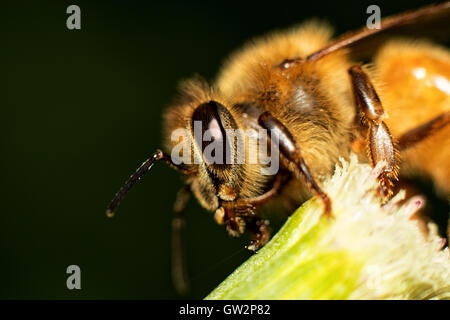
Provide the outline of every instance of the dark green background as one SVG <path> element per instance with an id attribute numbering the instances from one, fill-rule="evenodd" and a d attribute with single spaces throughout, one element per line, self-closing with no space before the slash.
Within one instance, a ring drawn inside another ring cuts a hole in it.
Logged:
<path id="1" fill-rule="evenodd" d="M 161 115 L 175 93 L 178 80 L 197 73 L 209 79 L 214 77 L 223 59 L 246 40 L 275 28 L 289 26 L 312 16 L 324 18 L 335 24 L 338 32 L 343 32 L 365 24 L 367 5 L 376 3 L 381 7 L 383 16 L 422 6 L 424 1 L 307 1 L 260 3 L 172 2 L 154 4 L 129 1 L 73 1 L 1 2 L 0 7 L 0 102 L 2 113 L 1 121 L 0 244 L 0 299 L 164 299 L 179 298 L 172 286 L 170 275 L 170 228 L 174 196 L 181 184 L 178 173 L 159 163 L 128 195 L 114 219 L 107 219 L 104 214 L 105 207 L 126 178 L 161 144 Z M 193 289 L 189 298 L 202 298 L 250 255 L 243 247 L 247 239 L 230 239 L 222 228 L 214 223 L 212 216 L 192 200 L 188 213 L 187 237 L 188 259 Z M 72 32 L 66 28 L 66 7 L 71 4 L 80 5 L 82 17 L 82 30 Z M 69 291 L 66 287 L 66 267 L 72 264 L 80 265 L 82 272 L 82 290 Z"/>

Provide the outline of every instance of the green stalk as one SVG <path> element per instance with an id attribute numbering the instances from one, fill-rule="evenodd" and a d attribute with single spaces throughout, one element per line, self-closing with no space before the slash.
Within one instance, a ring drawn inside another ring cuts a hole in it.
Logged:
<path id="1" fill-rule="evenodd" d="M 324 188 L 333 201 L 333 219 L 323 215 L 322 204 L 315 198 L 304 203 L 287 221 L 269 243 L 244 263 L 205 298 L 208 299 L 415 299 L 450 298 L 450 254 L 448 248 L 442 250 L 442 240 L 437 235 L 435 225 L 429 224 L 429 234 L 425 235 L 421 232 L 416 220 L 410 220 L 422 203 L 421 198 L 413 198 L 403 205 L 398 205 L 404 193 L 397 194 L 387 205 L 382 206 L 376 191 L 377 185 L 376 177 L 380 166 L 373 170 L 367 165 L 359 163 L 353 155 L 349 163 L 342 162 L 342 167 L 337 166 L 334 176 L 324 183 Z"/>

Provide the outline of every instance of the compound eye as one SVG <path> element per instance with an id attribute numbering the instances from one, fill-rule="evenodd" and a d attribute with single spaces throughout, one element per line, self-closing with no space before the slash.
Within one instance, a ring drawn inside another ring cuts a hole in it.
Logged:
<path id="1" fill-rule="evenodd" d="M 220 125 L 218 120 L 214 118 L 214 119 L 211 120 L 208 125 L 208 129 L 213 140 L 222 140 L 223 138 L 222 129 Z"/>
<path id="2" fill-rule="evenodd" d="M 204 160 L 209 164 L 225 164 L 226 140 L 226 133 L 220 118 L 218 108 L 225 108 L 224 106 L 214 101 L 210 101 L 210 102 L 202 104 L 194 111 L 192 119 L 193 123 L 194 138 L 197 144 L 201 148 Z"/>

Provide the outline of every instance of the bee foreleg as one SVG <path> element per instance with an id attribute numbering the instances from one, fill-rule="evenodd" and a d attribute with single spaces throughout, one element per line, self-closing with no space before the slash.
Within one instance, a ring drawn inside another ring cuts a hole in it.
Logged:
<path id="1" fill-rule="evenodd" d="M 246 222 L 248 231 L 253 234 L 252 239 L 249 244 L 246 248 L 251 251 L 257 251 L 258 249 L 266 244 L 270 237 L 270 233 L 267 220 L 264 220 L 257 216 L 253 214 Z"/>
<path id="2" fill-rule="evenodd" d="M 187 185 L 178 191 L 174 207 L 174 217 L 172 221 L 172 279 L 177 292 L 184 295 L 189 291 L 189 280 L 187 275 L 186 258 L 184 244 L 185 214 L 185 209 L 190 198 L 191 194 L 190 187 Z"/>
<path id="3" fill-rule="evenodd" d="M 420 142 L 442 129 L 448 125 L 450 125 L 450 111 L 448 111 L 415 128 L 412 129 L 403 134 L 399 139 L 398 146 L 399 144 L 399 150 L 404 150 L 415 145 L 415 144 Z"/>
<path id="4" fill-rule="evenodd" d="M 387 126 L 383 120 L 385 115 L 383 107 L 379 98 L 367 74 L 358 66 L 353 66 L 348 71 L 350 76 L 354 95 L 357 106 L 360 108 L 364 116 L 364 123 L 368 125 L 369 129 L 367 138 L 369 158 L 373 167 L 383 160 L 386 164 L 383 170 L 378 177 L 381 190 L 384 196 L 391 196 L 393 184 L 392 180 L 397 179 L 397 170 L 396 151 L 394 146 L 393 139 Z"/>
<path id="5" fill-rule="evenodd" d="M 244 232 L 243 226 L 245 226 L 249 232 L 253 234 L 252 240 L 246 248 L 252 251 L 256 251 L 266 243 L 270 237 L 270 233 L 268 227 L 268 221 L 260 219 L 255 213 L 256 208 L 264 204 L 278 194 L 282 187 L 283 183 L 290 176 L 285 173 L 284 174 L 278 173 L 271 188 L 266 192 L 256 197 L 250 198 L 237 199 L 235 202 L 222 202 L 221 207 L 218 208 L 215 213 L 215 219 L 220 224 L 226 223 L 228 232 L 233 236 L 237 236 Z"/>
<path id="6" fill-rule="evenodd" d="M 239 203 L 231 201 L 221 201 L 219 207 L 216 211 L 214 216 L 216 220 L 219 224 L 225 224 L 226 229 L 231 237 L 238 237 L 244 233 L 246 225 L 245 221 L 243 217 L 248 215 L 253 214 L 253 206 L 245 202 L 241 202 Z"/>
<path id="7" fill-rule="evenodd" d="M 284 182 L 289 179 L 290 175 L 289 173 L 284 172 L 282 173 L 278 173 L 276 176 L 272 186 L 268 191 L 263 194 L 253 198 L 242 199 L 249 203 L 255 207 L 259 207 L 267 202 L 279 193 L 282 187 Z"/>
<path id="8" fill-rule="evenodd" d="M 251 251 L 256 251 L 266 243 L 270 237 L 270 232 L 268 226 L 268 221 L 262 219 L 254 212 L 255 208 L 247 199 L 241 199 L 236 202 L 223 202 L 216 212 L 215 217 L 220 216 L 220 221 L 225 224 L 228 232 L 232 236 L 237 237 L 243 234 L 246 228 L 253 235 L 249 245 L 245 247 Z"/>
<path id="9" fill-rule="evenodd" d="M 331 213 L 331 201 L 327 194 L 322 190 L 313 177 L 301 153 L 301 150 L 292 134 L 289 131 L 280 121 L 275 118 L 268 112 L 265 112 L 258 117 L 258 122 L 263 128 L 268 130 L 272 143 L 276 138 L 278 141 L 278 145 L 281 155 L 288 161 L 294 165 L 295 169 L 293 173 L 300 179 L 304 178 L 310 187 L 314 192 L 322 201 L 324 205 L 324 210 L 325 214 L 330 215 Z M 276 137 L 272 134 L 276 133 Z"/>

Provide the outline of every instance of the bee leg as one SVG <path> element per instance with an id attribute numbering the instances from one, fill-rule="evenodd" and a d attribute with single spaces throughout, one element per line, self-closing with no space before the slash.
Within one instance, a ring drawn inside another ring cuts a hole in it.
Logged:
<path id="1" fill-rule="evenodd" d="M 186 257 L 184 247 L 185 212 L 186 207 L 191 195 L 190 187 L 187 185 L 177 192 L 176 200 L 174 204 L 174 217 L 172 221 L 172 277 L 175 288 L 179 294 L 184 295 L 189 292 L 189 280 L 187 274 Z"/>
<path id="2" fill-rule="evenodd" d="M 214 215 L 215 220 L 220 224 L 225 224 L 226 229 L 231 237 L 238 237 L 244 233 L 246 225 L 243 217 L 252 214 L 254 207 L 246 202 L 240 202 L 238 207 L 237 203 L 230 201 L 222 201 L 219 207 L 216 211 Z"/>
<path id="3" fill-rule="evenodd" d="M 237 237 L 243 234 L 246 228 L 253 235 L 249 245 L 245 247 L 251 251 L 256 251 L 266 243 L 270 237 L 270 232 L 268 228 L 268 221 L 263 220 L 254 213 L 255 207 L 244 199 L 236 203 L 230 202 L 225 202 L 216 210 L 215 217 L 216 221 L 220 224 L 225 224 L 228 232 L 232 237 Z"/>
<path id="4" fill-rule="evenodd" d="M 247 230 L 253 234 L 252 239 L 246 248 L 251 251 L 256 251 L 267 243 L 270 237 L 270 232 L 268 226 L 269 224 L 267 220 L 264 220 L 257 216 L 253 214 L 246 222 L 247 226 Z"/>
<path id="5" fill-rule="evenodd" d="M 367 139 L 368 147 L 368 154 L 373 168 L 383 160 L 386 164 L 378 178 L 381 193 L 386 197 L 391 196 L 393 184 L 392 180 L 397 179 L 397 170 L 398 165 L 396 159 L 396 151 L 394 146 L 393 139 L 387 126 L 383 120 L 385 114 L 380 100 L 367 74 L 362 70 L 360 66 L 353 66 L 348 71 L 350 76 L 356 103 L 364 115 L 364 122 L 369 126 L 369 131 Z"/>
<path id="6" fill-rule="evenodd" d="M 263 194 L 256 197 L 243 199 L 244 200 L 256 208 L 264 204 L 270 200 L 279 193 L 285 182 L 290 178 L 290 174 L 284 172 L 276 175 L 275 179 L 272 186 L 270 190 L 269 190 Z"/>
<path id="7" fill-rule="evenodd" d="M 226 224 L 226 227 L 230 235 L 235 236 L 240 236 L 244 231 L 244 227 L 253 234 L 253 238 L 250 243 L 246 248 L 252 251 L 256 251 L 267 242 L 270 237 L 270 233 L 268 227 L 268 222 L 259 218 L 255 213 L 255 209 L 267 202 L 281 190 L 283 183 L 290 175 L 280 173 L 276 176 L 272 187 L 265 193 L 256 197 L 250 198 L 237 199 L 235 202 L 227 201 L 222 202 L 218 209 L 215 211 L 214 218 L 218 224 Z"/>
<path id="8" fill-rule="evenodd" d="M 442 129 L 448 125 L 450 125 L 450 111 L 448 111 L 415 128 L 412 129 L 403 134 L 399 139 L 398 144 L 401 151 L 413 146 L 418 143 Z"/>
<path id="9" fill-rule="evenodd" d="M 314 179 L 310 171 L 301 154 L 301 150 L 294 138 L 287 128 L 277 119 L 272 116 L 269 112 L 264 112 L 259 116 L 258 121 L 259 125 L 268 131 L 272 143 L 278 143 L 279 150 L 282 156 L 288 161 L 294 165 L 295 169 L 293 173 L 300 179 L 303 177 L 314 192 L 322 201 L 324 205 L 324 213 L 329 216 L 331 215 L 331 201 L 327 194 L 321 189 Z"/>

